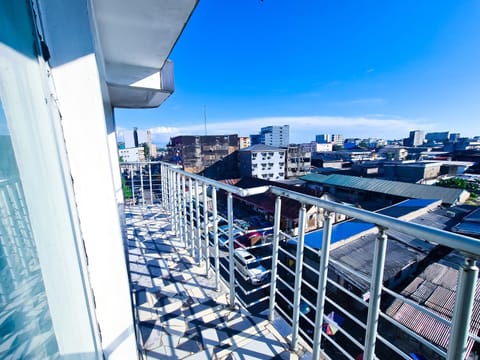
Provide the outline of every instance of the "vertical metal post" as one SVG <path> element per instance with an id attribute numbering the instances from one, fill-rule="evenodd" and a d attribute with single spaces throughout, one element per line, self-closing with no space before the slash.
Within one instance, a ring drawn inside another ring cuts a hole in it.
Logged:
<path id="1" fill-rule="evenodd" d="M 457 288 L 455 305 L 452 323 L 451 335 L 447 352 L 447 360 L 464 359 L 466 354 L 468 335 L 470 328 L 471 319 L 474 299 L 479 270 L 474 260 L 466 257 L 465 263 L 459 270 L 458 284 Z"/>
<path id="2" fill-rule="evenodd" d="M 176 173 L 176 181 L 177 203 L 177 224 L 178 234 L 181 241 L 183 237 L 183 225 L 182 223 L 183 219 L 182 212 L 183 214 L 182 205 L 182 198 L 183 194 L 181 190 L 181 175 L 178 173 Z"/>
<path id="3" fill-rule="evenodd" d="M 214 257 L 215 279 L 216 291 L 220 291 L 220 278 L 219 259 L 218 236 L 218 220 L 217 197 L 217 189 L 213 187 L 212 190 L 212 205 L 213 227 L 213 243 Z"/>
<path id="4" fill-rule="evenodd" d="M 142 163 L 139 162 L 138 164 L 139 168 L 140 182 L 140 186 L 142 201 L 142 205 L 145 206 L 144 186 L 143 179 L 143 167 Z"/>
<path id="5" fill-rule="evenodd" d="M 188 239 L 189 245 L 188 249 L 190 250 L 190 256 L 193 257 L 194 255 L 194 235 L 193 214 L 193 189 L 192 178 L 188 177 L 189 198 L 189 234 Z"/>
<path id="6" fill-rule="evenodd" d="M 195 229 L 196 231 L 195 241 L 196 263 L 200 265 L 202 253 L 201 252 L 201 245 L 200 241 L 201 235 L 200 212 L 199 190 L 198 181 L 198 180 L 195 180 L 195 219 L 196 225 Z"/>
<path id="7" fill-rule="evenodd" d="M 168 210 L 171 216 L 172 219 L 173 217 L 173 212 L 172 199 L 173 195 L 172 186 L 172 178 L 173 172 L 171 168 L 169 168 L 168 171 Z"/>
<path id="8" fill-rule="evenodd" d="M 272 247 L 272 259 L 271 280 L 270 289 L 269 310 L 269 314 L 268 316 L 270 321 L 274 320 L 275 299 L 276 287 L 277 272 L 278 266 L 278 250 L 280 234 L 281 212 L 281 197 L 277 195 L 275 202 L 274 223 Z"/>
<path id="9" fill-rule="evenodd" d="M 132 205 L 134 205 L 136 204 L 135 197 L 134 178 L 134 167 L 133 163 L 130 167 L 131 179 L 132 198 Z"/>
<path id="10" fill-rule="evenodd" d="M 233 198 L 232 193 L 229 192 L 227 196 L 228 225 L 228 233 L 229 255 L 228 257 L 229 261 L 229 286 L 230 294 L 229 305 L 232 310 L 235 306 L 235 275 L 234 252 L 233 227 Z"/>
<path id="11" fill-rule="evenodd" d="M 161 204 L 163 208 L 165 208 L 164 195 L 165 188 L 164 187 L 164 164 L 161 164 L 160 167 L 160 178 L 161 184 L 160 182 L 161 192 Z"/>
<path id="12" fill-rule="evenodd" d="M 202 187 L 203 197 L 203 204 L 204 232 L 204 241 L 205 271 L 205 275 L 208 277 L 210 265 L 209 252 L 209 233 L 208 229 L 209 225 L 208 206 L 207 201 L 208 203 L 207 194 L 207 187 L 206 183 L 203 183 Z"/>
<path id="13" fill-rule="evenodd" d="M 188 239 L 187 232 L 187 224 L 186 203 L 186 184 L 185 177 L 183 174 L 181 177 L 181 184 L 182 204 L 182 211 L 181 215 L 182 221 L 182 228 L 183 236 L 182 241 L 184 242 L 186 249 L 187 247 L 187 237 Z"/>
<path id="14" fill-rule="evenodd" d="M 153 194 L 152 177 L 151 167 L 151 163 L 149 160 L 148 164 L 148 168 L 149 182 L 150 200 L 150 205 L 153 205 Z"/>
<path id="15" fill-rule="evenodd" d="M 177 200 L 178 196 L 177 185 L 177 173 L 174 171 L 172 171 L 172 210 L 173 214 L 172 219 L 173 224 L 173 229 L 176 235 L 178 235 L 178 213 Z"/>
<path id="16" fill-rule="evenodd" d="M 162 205 L 165 210 L 167 209 L 167 202 L 168 194 L 167 181 L 168 183 L 167 174 L 167 168 L 163 163 L 161 166 L 161 175 L 162 201 Z"/>
<path id="17" fill-rule="evenodd" d="M 299 213 L 299 231 L 297 246 L 296 257 L 295 272 L 294 295 L 293 311 L 292 320 L 292 337 L 290 347 L 291 351 L 297 351 L 298 345 L 298 335 L 299 327 L 300 307 L 301 293 L 302 277 L 303 263 L 304 241 L 305 232 L 306 214 L 306 209 L 305 204 L 302 203 Z"/>
<path id="18" fill-rule="evenodd" d="M 386 229 L 380 227 L 380 232 L 377 237 L 375 245 L 372 274 L 372 282 L 370 288 L 370 295 L 367 320 L 367 324 L 365 340 L 364 360 L 373 360 L 375 355 L 375 346 L 377 334 L 382 289 L 383 285 L 383 277 L 387 244 L 387 240 Z"/>
<path id="19" fill-rule="evenodd" d="M 332 231 L 332 223 L 333 225 L 334 214 L 330 212 L 324 212 L 324 220 L 323 235 L 321 251 L 321 255 L 319 269 L 319 275 L 317 291 L 316 311 L 312 359 L 320 359 L 320 354 L 321 342 L 323 318 L 325 300 L 326 296 L 327 277 L 329 258 L 329 254 Z"/>

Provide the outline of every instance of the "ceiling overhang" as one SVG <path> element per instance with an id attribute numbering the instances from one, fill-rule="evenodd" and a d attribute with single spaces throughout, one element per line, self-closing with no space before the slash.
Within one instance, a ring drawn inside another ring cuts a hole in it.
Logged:
<path id="1" fill-rule="evenodd" d="M 92 4 L 99 40 L 105 66 L 105 78 L 108 86 L 111 104 L 115 107 L 142 108 L 158 107 L 174 91 L 173 72 L 173 64 L 167 60 L 172 49 L 194 10 L 198 0 L 94 0 Z"/>

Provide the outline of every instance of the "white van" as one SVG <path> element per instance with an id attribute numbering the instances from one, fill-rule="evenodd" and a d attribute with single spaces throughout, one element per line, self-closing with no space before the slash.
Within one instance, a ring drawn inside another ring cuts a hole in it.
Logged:
<path id="1" fill-rule="evenodd" d="M 267 282 L 270 277 L 270 273 L 263 266 L 255 257 L 255 256 L 248 251 L 244 249 L 238 249 L 234 251 L 234 257 L 235 265 L 239 272 L 249 281 L 254 285 Z"/>

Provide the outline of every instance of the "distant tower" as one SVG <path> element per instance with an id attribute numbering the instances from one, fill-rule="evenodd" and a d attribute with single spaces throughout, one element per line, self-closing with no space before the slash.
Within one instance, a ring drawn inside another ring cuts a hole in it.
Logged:
<path id="1" fill-rule="evenodd" d="M 320 134 L 315 136 L 315 142 L 318 143 L 327 143 L 331 142 L 331 136 L 328 134 Z"/>
<path id="2" fill-rule="evenodd" d="M 276 147 L 288 147 L 289 143 L 289 125 L 285 125 L 281 126 L 269 126 L 261 128 L 260 137 L 260 142 L 263 144 Z"/>
<path id="3" fill-rule="evenodd" d="M 423 145 L 425 137 L 425 135 L 424 131 L 416 130 L 412 130 L 414 131 L 410 131 L 408 141 L 407 147 L 408 146 L 414 147 Z"/>
<path id="4" fill-rule="evenodd" d="M 134 147 L 138 147 L 139 146 L 138 135 L 138 130 L 137 132 L 138 128 L 136 127 L 134 127 L 133 130 L 134 143 Z"/>
<path id="5" fill-rule="evenodd" d="M 152 142 L 152 139 L 151 130 L 147 130 L 146 135 L 146 141 L 149 146 Z"/>

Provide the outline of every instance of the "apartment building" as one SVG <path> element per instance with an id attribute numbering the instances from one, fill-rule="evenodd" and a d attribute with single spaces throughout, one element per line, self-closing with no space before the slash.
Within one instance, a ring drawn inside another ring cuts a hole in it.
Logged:
<path id="1" fill-rule="evenodd" d="M 285 178 L 286 150 L 279 148 L 261 144 L 257 144 L 241 150 L 239 152 L 239 163 L 240 175 L 243 177 L 255 177 L 267 180 L 284 180 Z"/>
<path id="2" fill-rule="evenodd" d="M 250 135 L 251 145 L 262 144 L 270 146 L 286 148 L 289 144 L 289 125 L 285 125 L 281 126 L 272 126 L 262 127 L 260 133 L 256 134 Z"/>
<path id="3" fill-rule="evenodd" d="M 183 166 L 183 170 L 194 173 L 201 173 L 208 177 L 217 178 L 222 174 L 234 172 L 236 170 L 237 160 L 233 153 L 238 150 L 238 136 L 236 135 L 215 135 L 193 136 L 187 136 L 183 135 L 171 138 L 167 148 L 169 158 Z"/>
<path id="4" fill-rule="evenodd" d="M 287 149 L 286 174 L 287 178 L 294 177 L 302 176 L 310 173 L 311 165 L 311 153 L 310 149 L 302 145 L 291 144 Z"/>
<path id="5" fill-rule="evenodd" d="M 241 149 L 246 148 L 252 145 L 251 142 L 251 138 L 248 136 L 241 136 L 243 137 L 239 137 L 239 148 Z"/>

